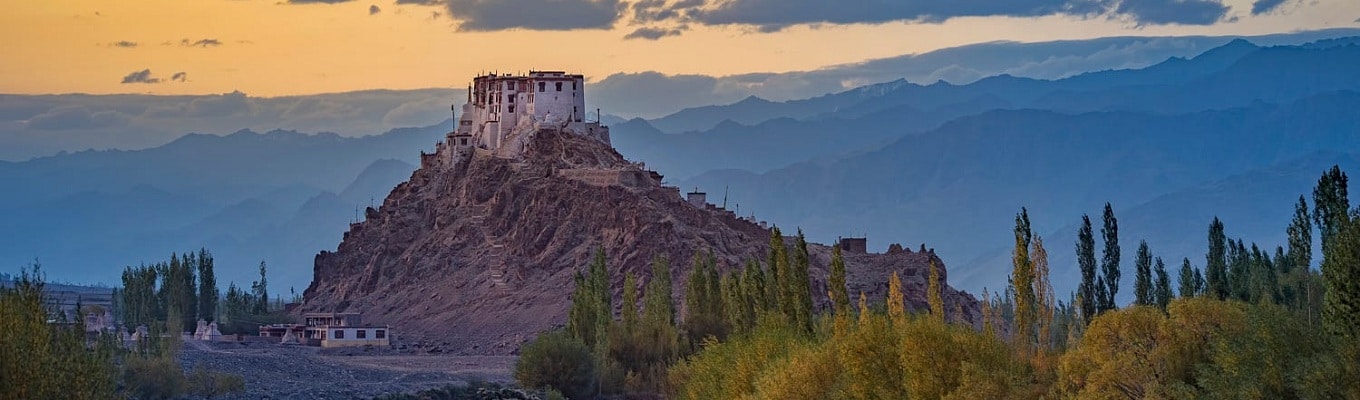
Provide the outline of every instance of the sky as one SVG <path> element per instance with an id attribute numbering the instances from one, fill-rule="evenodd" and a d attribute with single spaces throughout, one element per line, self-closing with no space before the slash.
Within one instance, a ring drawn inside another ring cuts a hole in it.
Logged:
<path id="1" fill-rule="evenodd" d="M 806 71 L 967 44 L 1000 41 L 1030 42 L 1115 36 L 1254 35 L 1360 25 L 1360 2 L 1352 0 L 887 0 L 108 0 L 46 0 L 9 3 L 0 23 L 0 93 L 21 94 L 89 93 L 216 94 L 238 91 L 255 96 L 283 96 L 374 89 L 462 88 L 472 75 L 484 72 L 525 72 L 531 69 L 566 70 L 585 74 L 593 82 L 613 74 L 646 72 L 723 76 L 759 72 Z"/>

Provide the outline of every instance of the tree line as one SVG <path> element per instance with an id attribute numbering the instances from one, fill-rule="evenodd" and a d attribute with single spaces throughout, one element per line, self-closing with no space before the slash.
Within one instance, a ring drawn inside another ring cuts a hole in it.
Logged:
<path id="1" fill-rule="evenodd" d="M 160 324 L 151 324 L 147 335 L 132 343 L 122 341 L 117 333 L 102 331 L 88 333 L 82 313 L 88 309 L 77 301 L 75 317 L 68 319 L 65 313 L 49 306 L 45 298 L 45 278 L 36 262 L 22 271 L 12 284 L 0 286 L 0 399 L 163 399 L 180 398 L 187 395 L 207 399 L 244 391 L 244 380 L 239 376 L 209 371 L 197 366 L 186 374 L 178 358 L 179 345 L 177 333 L 162 337 Z M 182 306 L 174 305 L 168 309 L 166 319 L 172 326 L 179 323 Z"/>
<path id="2" fill-rule="evenodd" d="M 983 293 L 981 323 L 949 317 L 940 298 L 938 273 L 932 264 L 927 292 L 929 309 L 908 313 L 899 278 L 892 274 L 883 309 L 871 308 L 863 292 L 852 307 L 839 250 L 833 256 L 827 296 L 833 306 L 821 314 L 812 309 L 806 245 L 800 232 L 789 248 L 776 228 L 772 233 L 769 259 L 720 273 L 710 253 L 696 252 L 688 277 L 680 322 L 671 303 L 671 272 L 665 259 L 655 260 L 642 303 L 642 317 L 637 316 L 636 277 L 625 273 L 620 318 L 615 318 L 605 256 L 599 252 L 585 274 L 578 274 L 567 327 L 525 345 L 514 375 L 526 387 L 554 389 L 576 400 L 618 394 L 661 394 L 677 398 L 1145 398 L 1358 398 L 1360 391 L 1360 208 L 1349 207 L 1346 175 L 1336 166 L 1322 174 L 1313 192 L 1312 210 L 1301 195 L 1287 229 L 1288 243 L 1272 249 L 1227 236 L 1223 222 L 1215 218 L 1209 224 L 1204 269 L 1183 258 L 1174 284 L 1165 262 L 1142 240 L 1134 253 L 1133 303 L 1121 309 L 1115 300 L 1121 278 L 1118 221 L 1110 204 L 1104 206 L 1100 231 L 1103 247 L 1097 262 L 1094 228 L 1089 217 L 1083 215 L 1075 247 L 1081 282 L 1065 301 L 1054 295 L 1044 240 L 1032 232 L 1027 208 L 1016 214 L 1012 268 L 1005 293 Z M 1313 229 L 1318 230 L 1323 257 L 1316 270 L 1312 267 Z"/>
<path id="3" fill-rule="evenodd" d="M 172 254 L 167 261 L 146 265 L 126 267 L 122 275 L 123 288 L 115 290 L 115 309 L 124 325 L 129 328 L 174 322 L 176 330 L 191 332 L 197 327 L 197 321 L 218 322 L 219 330 L 226 334 L 238 333 L 247 334 L 257 333 L 257 325 L 288 321 L 286 317 L 275 312 L 282 308 L 281 299 L 270 302 L 267 284 L 267 268 L 263 260 L 259 265 L 259 281 L 253 281 L 249 290 L 241 289 L 231 282 L 224 293 L 219 291 L 216 281 L 213 256 L 206 248 L 195 252 L 189 252 L 179 255 Z M 172 321 L 170 315 L 179 316 Z"/>

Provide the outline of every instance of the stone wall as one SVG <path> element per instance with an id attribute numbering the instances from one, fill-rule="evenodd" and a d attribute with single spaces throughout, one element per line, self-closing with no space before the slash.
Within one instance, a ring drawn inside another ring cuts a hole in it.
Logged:
<path id="1" fill-rule="evenodd" d="M 638 170 L 574 169 L 560 169 L 556 171 L 558 176 L 583 182 L 590 185 L 597 186 L 646 187 L 655 185 L 647 172 Z"/>

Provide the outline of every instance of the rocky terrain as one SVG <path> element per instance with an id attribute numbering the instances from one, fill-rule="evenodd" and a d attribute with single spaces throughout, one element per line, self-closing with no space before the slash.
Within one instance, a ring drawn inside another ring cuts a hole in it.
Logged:
<path id="1" fill-rule="evenodd" d="M 245 379 L 246 392 L 226 397 L 230 399 L 343 399 L 366 398 L 392 393 L 406 393 L 452 385 L 460 385 L 475 381 L 509 382 L 513 359 L 509 357 L 463 357 L 432 354 L 414 350 L 401 351 L 391 350 L 359 349 L 349 352 L 333 352 L 313 347 L 255 342 L 212 342 L 186 341 L 180 355 L 180 361 L 187 370 L 197 365 L 215 371 L 240 375 Z"/>
<path id="2" fill-rule="evenodd" d="M 680 198 L 678 189 L 663 187 L 652 179 L 640 185 L 599 186 L 560 176 L 559 171 L 588 169 L 615 170 L 637 168 L 602 141 L 553 131 L 538 131 L 519 158 L 503 158 L 481 150 L 457 163 L 429 160 L 389 194 L 380 207 L 366 209 L 364 220 L 352 225 L 335 252 L 322 252 L 315 257 L 314 281 L 305 292 L 304 312 L 363 312 L 365 322 L 389 324 L 408 342 L 430 344 L 455 354 L 494 355 L 515 354 L 519 345 L 540 331 L 563 324 L 569 307 L 574 273 L 583 268 L 598 247 L 605 251 L 618 297 L 624 270 L 635 273 L 643 285 L 650 279 L 649 262 L 658 255 L 670 259 L 676 295 L 681 295 L 693 253 L 700 249 L 713 251 L 722 270 L 743 265 L 744 259 L 765 259 L 770 232 L 757 224 L 715 207 L 695 207 Z M 902 251 L 878 255 L 856 254 L 846 257 L 851 290 L 881 301 L 889 274 L 896 270 L 903 276 L 910 305 L 924 309 L 926 262 L 933 257 L 943 270 L 944 264 L 930 251 Z M 812 245 L 814 298 L 824 298 L 830 247 Z M 979 309 L 973 296 L 947 288 L 946 299 L 951 310 L 957 302 L 968 320 L 975 320 Z"/>

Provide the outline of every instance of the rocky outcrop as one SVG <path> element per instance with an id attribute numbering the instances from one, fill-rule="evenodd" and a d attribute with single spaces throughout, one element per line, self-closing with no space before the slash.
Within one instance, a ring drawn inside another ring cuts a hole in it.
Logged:
<path id="1" fill-rule="evenodd" d="M 649 175 L 630 174 L 635 179 L 652 179 L 644 184 L 603 186 L 563 176 L 557 171 L 589 169 L 639 171 L 638 166 L 629 162 L 602 141 L 546 129 L 536 133 L 519 159 L 501 158 L 480 149 L 451 163 L 429 162 L 392 190 L 380 207 L 366 209 L 364 222 L 353 223 L 335 252 L 322 252 L 315 257 L 314 280 L 305 292 L 303 311 L 362 312 L 366 322 L 392 325 L 401 339 L 440 343 L 446 351 L 469 354 L 508 354 L 536 333 L 564 323 L 570 301 L 573 274 L 584 267 L 597 247 L 606 251 L 615 288 L 622 286 L 623 270 L 632 271 L 643 282 L 649 281 L 649 262 L 658 255 L 670 259 L 675 292 L 681 295 L 690 260 L 696 249 L 712 249 L 722 269 L 744 265 L 742 260 L 766 257 L 769 231 L 722 209 L 694 207 L 680 198 L 677 189 L 662 187 Z M 891 270 L 902 274 L 911 306 L 924 309 L 925 265 L 934 254 L 905 252 L 889 255 L 860 254 L 846 255 L 852 293 L 863 291 L 880 300 Z M 814 298 L 823 298 L 830 247 L 812 245 Z M 959 303 L 969 321 L 977 319 L 977 303 L 969 294 L 947 290 L 949 304 Z"/>

